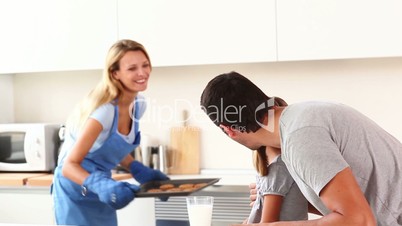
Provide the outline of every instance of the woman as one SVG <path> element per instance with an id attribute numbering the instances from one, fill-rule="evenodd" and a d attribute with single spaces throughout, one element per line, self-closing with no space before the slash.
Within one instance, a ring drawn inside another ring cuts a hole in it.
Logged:
<path id="1" fill-rule="evenodd" d="M 153 180 L 164 180 L 169 178 L 159 171 L 151 169 L 134 160 L 130 153 L 140 144 L 140 135 L 138 121 L 144 113 L 146 106 L 143 97 L 137 94 L 146 89 L 151 70 L 151 64 L 150 59 L 145 49 L 141 44 L 131 40 L 121 40 L 114 44 L 110 49 L 108 53 L 102 79 L 71 116 L 67 123 L 67 131 L 65 140 L 59 156 L 58 165 L 55 172 L 52 188 L 55 210 L 56 223 L 66 225 L 105 225 L 110 226 L 117 225 L 116 209 L 123 208 L 134 199 L 138 186 L 124 182 L 118 182 L 111 179 L 111 169 L 115 168 L 118 164 L 129 169 L 134 178 L 141 184 Z"/>

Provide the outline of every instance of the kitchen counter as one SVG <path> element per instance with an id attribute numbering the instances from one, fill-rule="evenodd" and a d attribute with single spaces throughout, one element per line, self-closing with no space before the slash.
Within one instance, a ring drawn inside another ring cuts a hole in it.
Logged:
<path id="1" fill-rule="evenodd" d="M 221 178 L 217 185 L 249 185 L 250 183 L 255 181 L 255 175 L 254 171 L 250 170 L 216 170 L 204 169 L 206 170 L 201 170 L 200 174 L 178 175 L 167 175 L 172 179 L 183 179 L 206 178 Z M 23 186 L 30 187 L 48 187 L 52 184 L 53 174 L 45 173 L 0 173 L 0 189 L 7 187 L 19 187 Z M 113 173 L 112 176 L 115 180 L 125 180 L 131 183 L 136 183 L 129 173 Z"/>
<path id="2" fill-rule="evenodd" d="M 12 191 L 13 192 L 24 193 L 28 192 L 39 193 L 48 193 L 48 191 L 52 182 L 53 176 L 52 174 L 40 173 L 0 173 L 0 193 L 8 192 Z M 242 186 L 247 187 L 250 183 L 255 181 L 255 176 L 247 173 L 236 172 L 235 174 L 230 173 L 226 171 L 217 171 L 201 170 L 201 174 L 187 175 L 167 175 L 172 179 L 184 179 L 207 178 L 221 178 L 215 185 L 227 185 Z M 137 184 L 137 182 L 133 179 L 129 173 L 115 173 L 111 176 L 116 180 L 123 180 L 132 183 Z"/>
<path id="3" fill-rule="evenodd" d="M 53 178 L 53 174 L 45 173 L 0 173 L 0 189 L 6 187 L 19 187 L 23 186 L 32 187 L 38 186 L 36 187 L 48 187 L 51 185 Z M 130 173 L 115 173 L 111 176 L 116 180 L 124 180 L 132 178 Z"/>
<path id="4" fill-rule="evenodd" d="M 2 223 L 36 224 L 43 225 L 54 225 L 53 214 L 53 202 L 50 193 L 50 185 L 54 175 L 43 173 L 0 173 L 0 199 L 2 202 L 0 221 Z M 168 175 L 171 179 L 202 178 L 220 178 L 220 181 L 214 185 L 201 190 L 192 195 L 216 195 L 219 199 L 217 197 L 216 207 L 221 201 L 223 206 L 226 202 L 232 203 L 233 200 L 239 200 L 231 198 L 235 194 L 241 196 L 242 205 L 248 204 L 248 183 L 255 181 L 254 172 L 231 170 L 201 170 L 200 174 L 192 175 Z M 144 225 L 155 226 L 155 205 L 157 205 L 154 198 L 137 198 L 125 208 L 118 211 L 119 225 L 132 225 L 134 218 L 139 225 Z M 116 173 L 112 176 L 118 180 L 123 180 L 132 183 L 137 183 L 130 174 L 124 173 Z M 183 200 L 177 197 L 172 198 L 168 203 L 173 203 L 178 198 L 183 208 Z M 162 203 L 162 207 L 169 209 L 171 208 Z M 158 220 L 164 218 L 158 213 Z M 243 212 L 247 214 L 248 210 Z M 20 218 L 21 214 L 24 218 Z M 234 216 L 229 217 L 234 219 Z"/>
<path id="5" fill-rule="evenodd" d="M 37 177 L 41 177 L 49 175 L 45 173 L 0 173 L 0 186 L 23 186 L 27 184 L 28 180 L 29 179 Z"/>

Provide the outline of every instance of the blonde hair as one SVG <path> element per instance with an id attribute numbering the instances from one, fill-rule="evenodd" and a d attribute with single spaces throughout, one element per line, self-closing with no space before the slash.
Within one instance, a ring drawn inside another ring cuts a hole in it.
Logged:
<path id="1" fill-rule="evenodd" d="M 120 60 L 128 51 L 140 51 L 144 53 L 150 65 L 151 63 L 149 56 L 143 45 L 133 40 L 124 39 L 117 42 L 109 49 L 103 71 L 102 78 L 92 91 L 79 103 L 67 121 L 66 128 L 72 131 L 80 131 L 88 118 L 93 111 L 100 106 L 113 100 L 119 96 L 123 88 L 120 82 L 113 77 L 113 72 L 120 70 Z"/>

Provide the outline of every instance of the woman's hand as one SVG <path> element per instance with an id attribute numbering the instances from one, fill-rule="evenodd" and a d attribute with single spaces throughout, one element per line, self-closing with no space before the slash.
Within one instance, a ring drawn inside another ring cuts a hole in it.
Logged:
<path id="1" fill-rule="evenodd" d="M 101 171 L 95 171 L 86 178 L 83 184 L 82 189 L 83 187 L 82 193 L 83 197 L 87 195 L 87 191 L 89 190 L 98 195 L 100 201 L 107 204 L 115 209 L 120 209 L 126 206 L 135 198 L 135 194 L 140 188 L 136 185 L 125 182 L 119 182 L 111 179 L 109 174 Z"/>
<path id="2" fill-rule="evenodd" d="M 156 181 L 167 180 L 170 178 L 159 170 L 152 169 L 135 160 L 129 166 L 131 174 L 132 174 L 133 178 L 141 184 L 143 184 L 150 181 Z"/>

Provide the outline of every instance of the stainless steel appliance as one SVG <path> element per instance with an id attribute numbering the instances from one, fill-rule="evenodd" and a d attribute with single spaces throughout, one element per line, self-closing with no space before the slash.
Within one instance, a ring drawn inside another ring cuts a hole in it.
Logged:
<path id="1" fill-rule="evenodd" d="M 134 152 L 134 158 L 150 168 L 157 169 L 164 173 L 167 173 L 169 165 L 167 148 L 163 145 L 158 145 L 160 146 L 149 146 L 137 147 Z"/>

